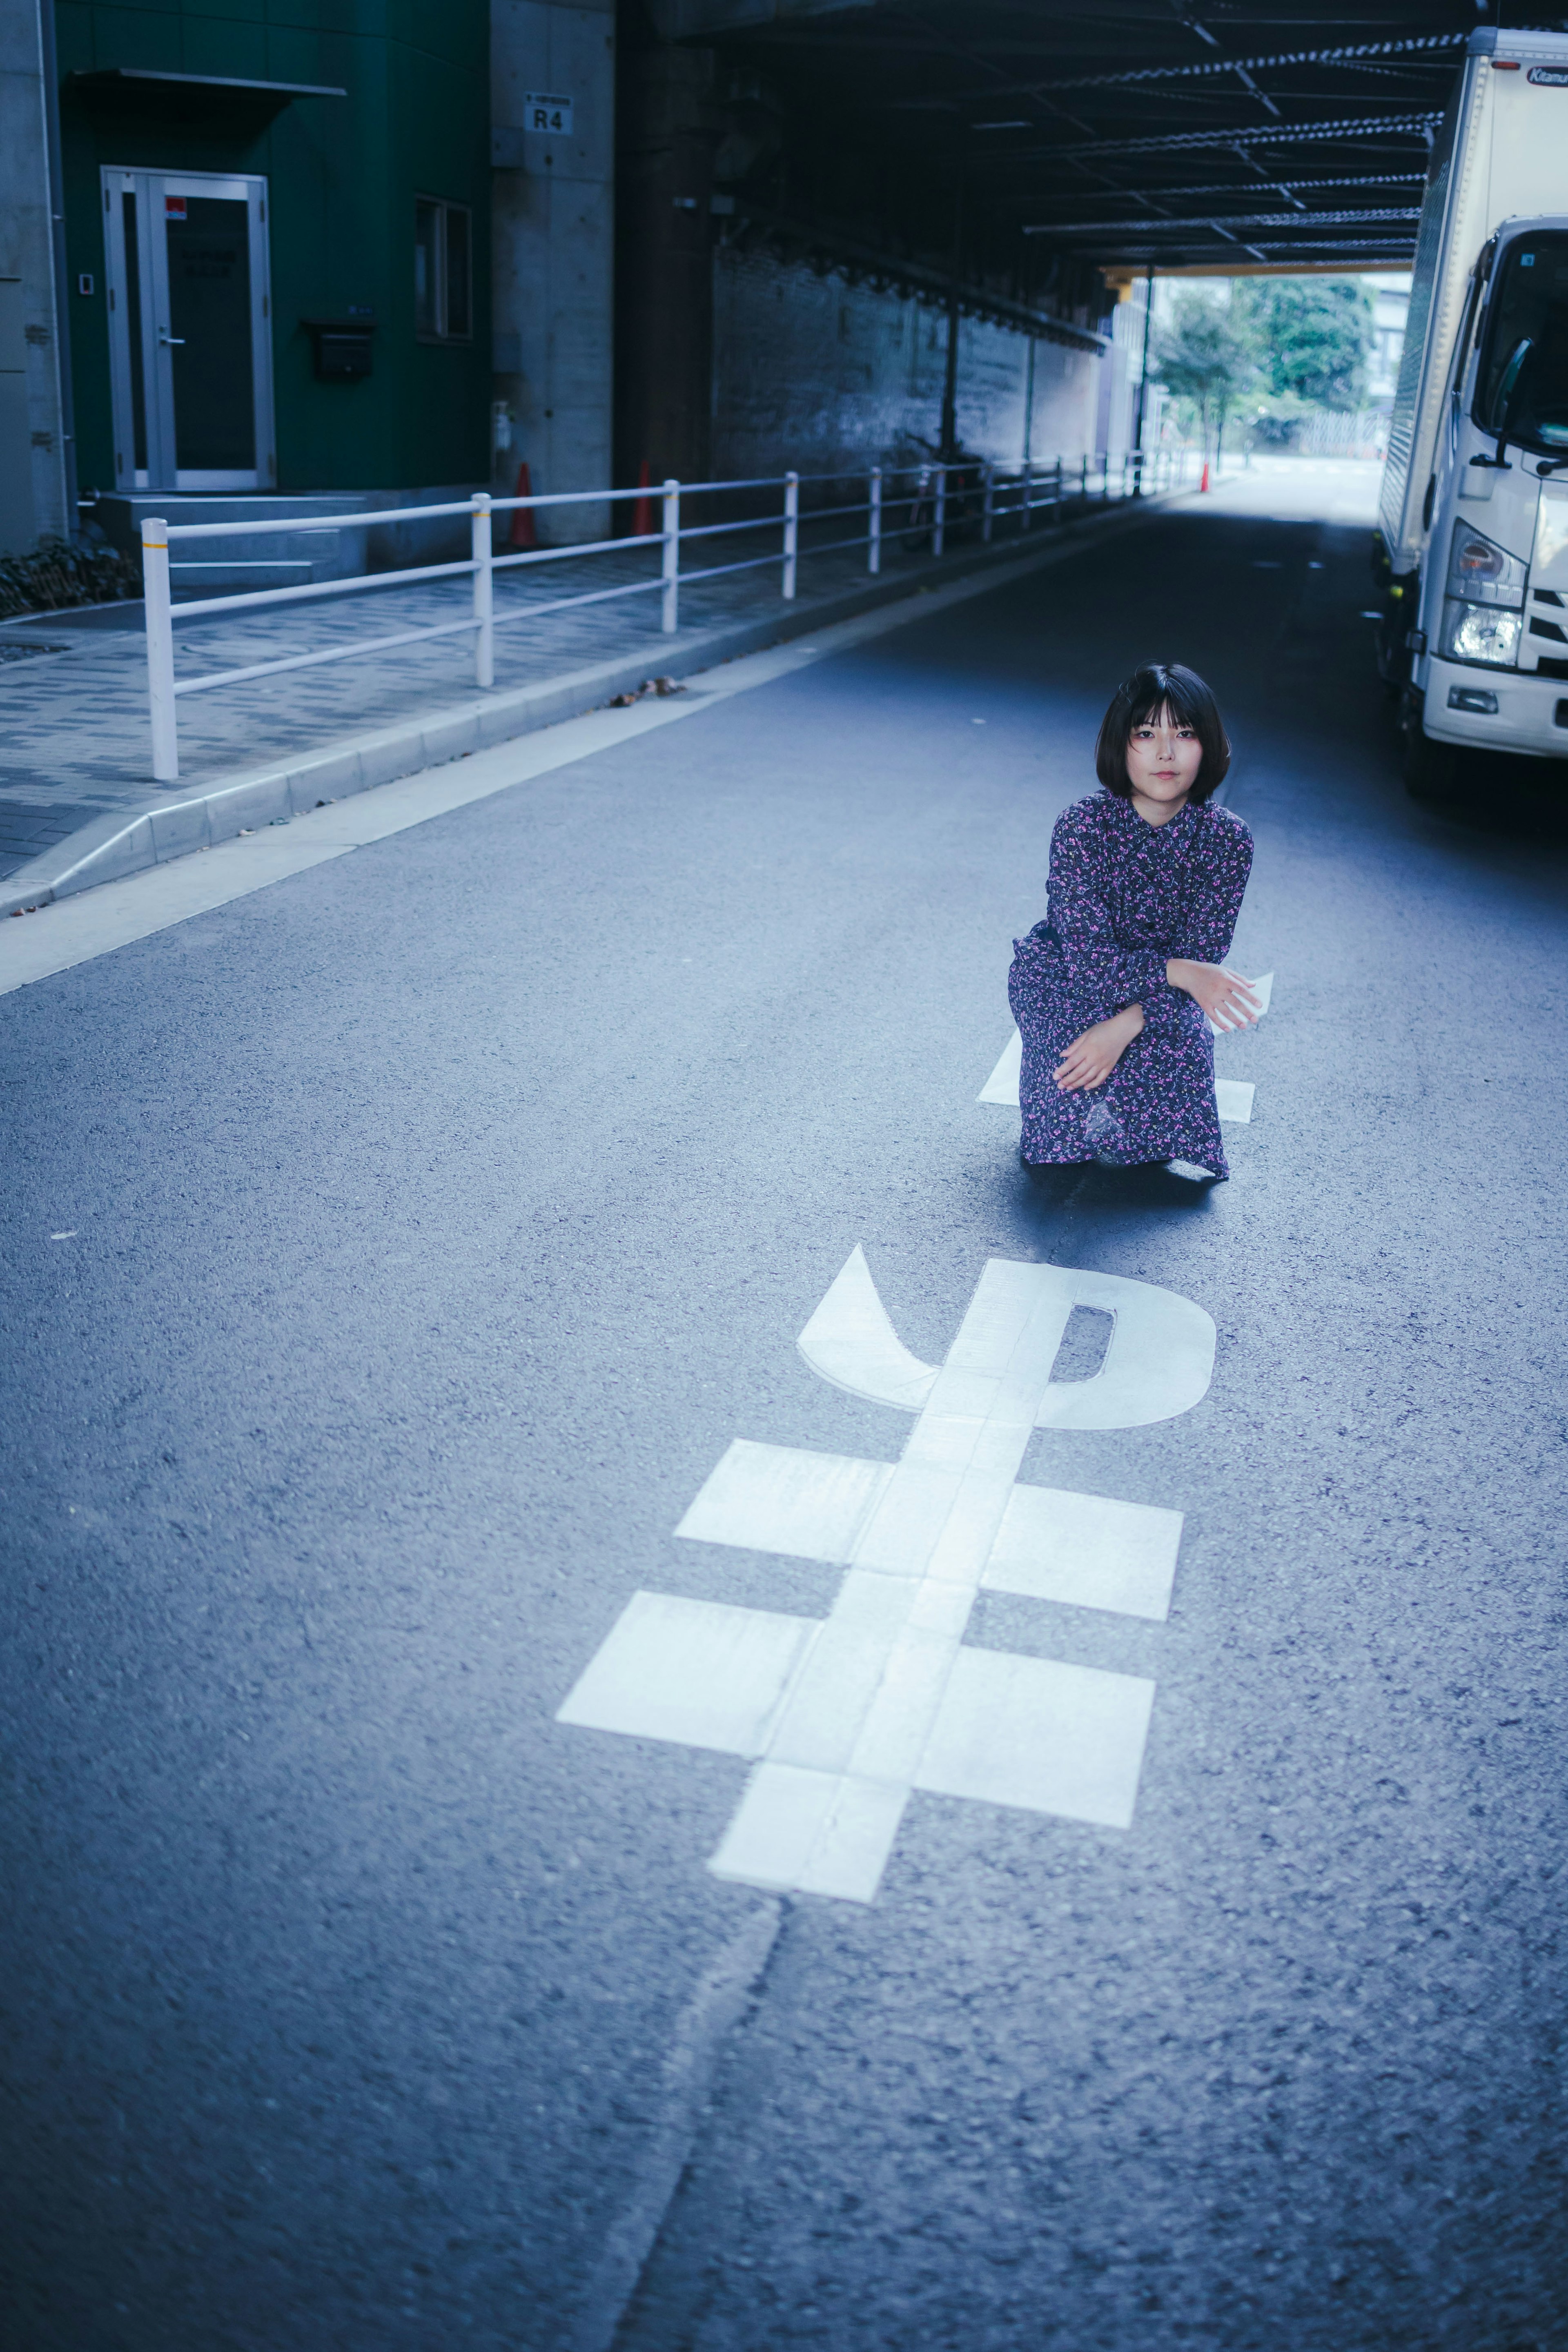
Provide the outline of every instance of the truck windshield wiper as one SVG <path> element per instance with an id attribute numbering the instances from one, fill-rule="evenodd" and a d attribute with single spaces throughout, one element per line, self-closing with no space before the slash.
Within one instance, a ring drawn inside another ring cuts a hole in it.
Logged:
<path id="1" fill-rule="evenodd" d="M 1502 470 L 1512 469 L 1504 455 L 1511 410 L 1521 372 L 1534 347 L 1533 338 L 1521 337 L 1512 351 L 1503 371 L 1492 413 L 1500 421 L 1491 428 L 1497 432 L 1496 452 L 1492 457 L 1477 457 L 1471 459 L 1471 465 Z"/>

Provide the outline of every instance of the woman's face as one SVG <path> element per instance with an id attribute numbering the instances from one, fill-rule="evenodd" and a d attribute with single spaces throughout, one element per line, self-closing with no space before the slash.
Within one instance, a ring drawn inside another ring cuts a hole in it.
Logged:
<path id="1" fill-rule="evenodd" d="M 1174 814 L 1189 794 L 1197 779 L 1203 758 L 1202 746 L 1194 731 L 1176 719 L 1167 705 L 1132 728 L 1127 749 L 1127 770 L 1135 803 L 1151 804 L 1145 814 Z"/>

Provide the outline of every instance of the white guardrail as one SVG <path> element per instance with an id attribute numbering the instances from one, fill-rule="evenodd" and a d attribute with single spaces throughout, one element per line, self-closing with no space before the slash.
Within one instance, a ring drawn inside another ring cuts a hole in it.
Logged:
<path id="1" fill-rule="evenodd" d="M 732 572 L 777 563 L 784 599 L 794 599 L 801 559 L 863 544 L 868 574 L 880 573 L 884 534 L 890 531 L 941 558 L 953 531 L 976 527 L 984 542 L 1008 520 L 1026 532 L 1039 511 L 1058 514 L 1075 504 L 1182 488 L 1188 471 L 1189 452 L 1163 449 L 1111 458 L 1102 453 L 1044 464 L 955 463 L 813 476 L 789 472 L 780 478 L 549 494 L 498 499 L 479 492 L 465 501 L 345 515 L 174 525 L 153 516 L 142 522 L 146 652 L 154 780 L 164 784 L 179 781 L 177 703 L 184 696 L 450 635 L 474 635 L 476 684 L 484 690 L 494 686 L 494 631 L 562 610 L 658 591 L 664 635 L 678 631 L 680 587 Z M 172 541 L 334 531 L 469 515 L 472 552 L 469 559 L 173 603 L 169 555 Z M 184 678 L 174 675 L 174 625 L 218 614 L 458 577 L 472 577 L 471 610 L 461 617 Z M 494 517 L 514 511 L 640 500 L 661 504 L 660 528 L 652 532 L 496 554 L 493 544 Z M 498 572 L 658 547 L 659 568 L 647 578 L 495 612 L 493 576 Z M 762 554 L 682 572 L 679 551 L 689 541 L 777 529 L 781 543 Z M 682 522 L 683 498 L 783 490 L 782 509 L 707 525 Z M 868 495 L 847 504 L 801 507 L 801 487 L 865 481 Z M 801 545 L 801 524 L 863 515 L 867 524 L 848 536 Z"/>

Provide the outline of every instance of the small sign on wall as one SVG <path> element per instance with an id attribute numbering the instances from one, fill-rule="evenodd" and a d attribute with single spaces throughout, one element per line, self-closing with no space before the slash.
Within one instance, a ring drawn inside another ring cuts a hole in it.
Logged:
<path id="1" fill-rule="evenodd" d="M 551 134 L 571 138 L 573 132 L 574 100 L 569 96 L 557 93 L 524 92 L 522 127 L 529 134 Z"/>

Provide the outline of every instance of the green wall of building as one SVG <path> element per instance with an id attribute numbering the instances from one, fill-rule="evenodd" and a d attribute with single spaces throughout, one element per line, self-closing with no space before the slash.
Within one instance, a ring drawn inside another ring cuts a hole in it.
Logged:
<path id="1" fill-rule="evenodd" d="M 69 275 L 91 274 L 95 293 L 70 297 L 79 477 L 84 489 L 114 485 L 100 167 L 264 173 L 268 183 L 273 371 L 279 490 L 392 488 L 488 481 L 490 377 L 489 33 L 486 0 L 57 0 Z M 429 344 L 416 341 L 413 300 L 416 194 L 469 205 L 473 220 L 473 337 L 466 343 Z M 115 67 L 345 88 L 347 98 L 297 99 L 268 116 L 262 102 L 160 93 L 154 84 L 104 98 L 71 77 Z M 360 382 L 317 382 L 304 318 L 341 316 L 356 304 L 374 309 L 374 373 Z"/>

